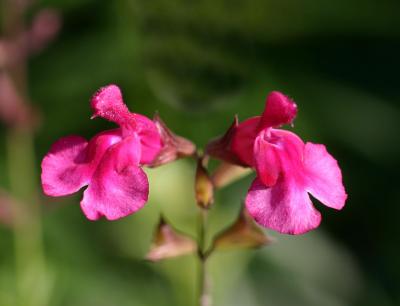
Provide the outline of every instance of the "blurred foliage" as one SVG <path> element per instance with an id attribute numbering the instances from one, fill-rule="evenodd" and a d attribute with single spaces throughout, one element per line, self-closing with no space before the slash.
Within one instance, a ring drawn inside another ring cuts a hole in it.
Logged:
<path id="1" fill-rule="evenodd" d="M 400 301 L 399 227 L 397 218 L 400 214 L 398 180 L 400 145 L 398 134 L 399 103 L 398 74 L 400 67 L 400 2 L 393 0 L 336 1 L 218 0 L 187 1 L 179 0 L 117 0 L 43 0 L 38 1 L 30 13 L 44 6 L 56 7 L 63 14 L 64 26 L 59 38 L 46 50 L 30 62 L 29 87 L 33 103 L 41 112 L 41 125 L 36 138 L 37 172 L 42 157 L 57 138 L 71 133 L 90 137 L 100 130 L 114 125 L 101 120 L 90 121 L 89 98 L 99 87 L 109 83 L 119 83 L 131 110 L 151 116 L 156 109 L 171 129 L 201 146 L 228 127 L 237 112 L 241 119 L 261 113 L 266 95 L 272 89 L 281 90 L 294 98 L 300 108 L 294 129 L 303 139 L 325 144 L 341 165 L 349 198 L 346 208 L 341 212 L 332 211 L 317 204 L 324 217 L 321 227 L 315 232 L 299 237 L 290 237 L 274 234 L 278 242 L 260 251 L 221 252 L 211 259 L 215 305 L 397 305 Z M 49 280 L 38 277 L 46 288 L 51 285 L 50 305 L 186 305 L 194 305 L 196 261 L 190 256 L 153 264 L 143 261 L 161 210 L 178 230 L 194 235 L 195 205 L 193 195 L 194 162 L 181 161 L 148 172 L 150 177 L 151 201 L 141 212 L 117 222 L 88 222 L 79 210 L 80 195 L 59 199 L 43 198 L 45 252 L 50 272 Z M 211 229 L 207 237 L 234 221 L 250 181 L 250 177 L 228 187 L 218 194 L 210 218 Z M 11 231 L 4 227 L 0 232 L 0 305 L 13 305 L 15 285 L 13 241 Z M 8 187 L 5 127 L 0 130 L 0 185 Z"/>

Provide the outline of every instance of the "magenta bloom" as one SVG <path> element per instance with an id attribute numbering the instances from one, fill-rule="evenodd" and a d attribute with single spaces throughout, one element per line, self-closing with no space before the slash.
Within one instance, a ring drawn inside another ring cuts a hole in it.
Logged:
<path id="1" fill-rule="evenodd" d="M 251 216 L 262 226 L 287 234 L 302 234 L 319 226 L 321 219 L 321 215 L 314 207 L 307 193 L 311 194 L 325 205 L 338 210 L 343 208 L 347 196 L 342 181 L 341 171 L 336 161 L 326 150 L 325 146 L 320 144 L 304 143 L 295 133 L 275 128 L 282 125 L 292 123 L 298 110 L 296 104 L 280 92 L 271 92 L 267 98 L 265 110 L 262 115 L 248 119 L 237 126 L 231 144 L 231 149 L 245 165 L 252 167 L 257 171 L 257 178 L 253 181 L 246 198 L 246 206 Z"/>
<path id="2" fill-rule="evenodd" d="M 99 90 L 92 98 L 91 105 L 95 117 L 99 116 L 118 124 L 119 128 L 102 132 L 96 135 L 89 141 L 79 136 L 69 136 L 59 139 L 51 148 L 49 152 L 42 161 L 42 173 L 41 177 L 44 193 L 50 196 L 62 196 L 72 194 L 88 184 L 88 188 L 84 192 L 81 207 L 87 218 L 91 220 L 96 220 L 103 216 L 109 220 L 115 220 L 133 213 L 144 206 L 148 198 L 149 186 L 146 174 L 141 170 L 142 165 L 151 164 L 161 149 L 162 143 L 157 127 L 150 119 L 135 113 L 130 113 L 123 101 L 120 89 L 115 85 L 109 85 Z"/>

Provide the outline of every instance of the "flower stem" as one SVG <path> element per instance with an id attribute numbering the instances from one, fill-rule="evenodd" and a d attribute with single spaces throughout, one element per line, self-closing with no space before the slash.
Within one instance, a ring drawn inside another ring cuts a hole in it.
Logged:
<path id="1" fill-rule="evenodd" d="M 198 253 L 197 251 L 199 265 L 198 272 L 198 306 L 211 306 L 211 298 L 209 290 L 208 274 L 207 272 L 206 265 L 209 253 L 205 252 L 205 234 L 207 218 L 208 211 L 206 209 L 200 208 L 199 212 L 198 241 Z"/>
<path id="2" fill-rule="evenodd" d="M 13 228 L 15 249 L 16 283 L 16 291 L 15 306 L 44 306 L 48 304 L 50 288 L 43 247 L 42 224 L 40 206 L 40 196 L 37 190 L 37 179 L 34 143 L 34 132 L 31 126 L 19 122 L 11 124 L 7 132 L 7 158 L 10 192 L 16 200 L 12 213 Z M 4 36 L 14 41 L 23 35 L 25 28 L 24 20 L 25 8 L 22 1 L 7 0 L 2 2 Z M 28 104 L 27 75 L 27 67 L 26 58 L 23 57 L 0 72 L 8 74 L 19 96 Z"/>
<path id="3" fill-rule="evenodd" d="M 15 130 L 8 133 L 8 163 L 10 183 L 10 191 L 18 199 L 13 208 L 13 225 L 15 249 L 17 289 L 18 294 L 17 301 L 17 305 L 26 306 L 39 306 L 46 305 L 47 294 L 45 261 L 43 251 L 40 209 L 35 178 L 33 144 L 30 132 Z"/>

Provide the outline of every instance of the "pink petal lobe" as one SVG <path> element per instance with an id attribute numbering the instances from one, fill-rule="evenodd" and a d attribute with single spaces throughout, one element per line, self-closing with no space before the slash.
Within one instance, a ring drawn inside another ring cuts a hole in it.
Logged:
<path id="1" fill-rule="evenodd" d="M 250 188 L 245 201 L 246 207 L 250 214 L 258 223 L 264 227 L 272 229 L 285 234 L 291 234 L 295 235 L 305 233 L 319 226 L 321 219 L 320 213 L 314 208 L 306 191 L 296 184 L 294 180 L 282 176 L 273 187 L 267 187 L 258 179 L 254 180 Z"/>
<path id="2" fill-rule="evenodd" d="M 108 149 L 110 147 L 116 143 L 122 140 L 122 134 L 121 129 L 112 129 L 114 130 L 109 130 L 99 133 L 92 138 L 89 142 L 87 150 L 87 162 L 94 171 L 97 166 L 102 158 L 104 154 Z"/>
<path id="3" fill-rule="evenodd" d="M 297 105 L 289 98 L 283 94 L 277 91 L 273 91 L 267 96 L 265 109 L 261 117 L 259 129 L 262 129 L 270 127 L 278 127 L 282 125 L 291 123 L 294 119 L 297 113 Z"/>
<path id="4" fill-rule="evenodd" d="M 238 157 L 242 162 L 248 166 L 254 166 L 254 155 L 253 150 L 255 138 L 257 137 L 260 118 L 259 116 L 256 117 L 250 118 L 244 121 L 237 126 L 235 134 L 233 137 L 231 145 L 232 150 Z"/>
<path id="5" fill-rule="evenodd" d="M 96 135 L 88 142 L 83 138 L 79 136 L 70 136 L 62 138 L 53 144 L 49 152 L 42 161 L 42 185 L 45 194 L 52 196 L 61 196 L 71 194 L 77 191 L 82 187 L 88 184 L 98 164 L 106 150 L 115 143 L 121 140 L 119 129 L 102 132 Z"/>
<path id="6" fill-rule="evenodd" d="M 281 170 L 280 164 L 279 153 L 275 145 L 267 141 L 265 137 L 266 131 L 262 131 L 257 137 L 254 143 L 254 154 L 255 166 L 259 179 L 267 186 L 271 186 L 275 185 Z"/>
<path id="7" fill-rule="evenodd" d="M 44 158 L 41 165 L 42 169 L 41 178 L 43 190 L 46 195 L 53 196 L 61 196 L 71 194 L 77 191 L 82 187 L 88 184 L 90 180 L 91 174 L 86 165 L 86 154 L 88 143 L 85 139 L 79 136 L 67 136 L 54 143 L 48 153 Z"/>
<path id="8" fill-rule="evenodd" d="M 123 100 L 122 94 L 118 86 L 114 85 L 109 85 L 100 89 L 93 97 L 91 101 L 91 106 L 94 112 L 94 117 L 99 116 L 119 124 L 124 138 L 135 134 L 139 135 L 140 140 L 142 144 L 141 157 L 141 164 L 149 164 L 153 161 L 160 151 L 162 146 L 161 138 L 157 128 L 154 122 L 146 117 L 135 113 L 130 113 Z"/>
<path id="9" fill-rule="evenodd" d="M 135 118 L 136 126 L 136 130 L 140 138 L 141 146 L 142 144 L 141 151 L 141 159 L 140 164 L 151 164 L 155 158 L 159 153 L 162 147 L 162 142 L 160 133 L 156 125 L 153 121 L 146 117 L 142 115 L 134 113 L 133 116 Z"/>
<path id="10" fill-rule="evenodd" d="M 303 183 L 304 169 L 303 161 L 304 149 L 304 142 L 295 134 L 289 131 L 278 129 L 274 129 L 270 128 L 270 135 L 268 141 L 273 144 L 278 158 L 280 162 L 281 171 L 286 175 L 292 177 L 299 183 Z"/>
<path id="11" fill-rule="evenodd" d="M 325 205 L 332 208 L 340 210 L 345 204 L 347 197 L 342 181 L 342 174 L 337 162 L 327 151 L 324 145 L 310 143 L 306 143 L 304 153 L 304 166 L 305 164 L 307 191 L 308 191 Z"/>
<path id="12" fill-rule="evenodd" d="M 131 115 L 127 107 L 123 101 L 122 94 L 118 86 L 114 85 L 110 85 L 103 87 L 92 97 L 91 102 L 91 106 L 93 110 L 94 114 L 92 118 L 99 116 L 108 120 L 116 123 L 120 125 L 125 124 L 130 121 Z"/>
<path id="13" fill-rule="evenodd" d="M 149 188 L 147 177 L 143 170 L 138 167 L 140 160 L 140 141 L 138 135 L 132 135 L 124 139 L 120 142 L 109 148 L 101 160 L 93 176 L 89 186 L 85 191 L 81 205 L 82 210 L 88 219 L 92 220 L 96 220 L 103 216 L 110 220 L 115 220 L 131 214 L 143 207 L 147 201 Z"/>

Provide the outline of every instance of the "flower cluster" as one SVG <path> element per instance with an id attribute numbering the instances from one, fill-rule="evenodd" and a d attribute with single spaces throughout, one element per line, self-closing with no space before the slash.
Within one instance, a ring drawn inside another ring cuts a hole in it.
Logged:
<path id="1" fill-rule="evenodd" d="M 115 220 L 133 213 L 144 206 L 148 198 L 149 186 L 146 175 L 140 167 L 145 166 L 158 166 L 184 156 L 195 155 L 195 147 L 191 142 L 172 133 L 158 117 L 153 120 L 135 113 L 130 113 L 123 101 L 119 88 L 113 84 L 99 90 L 92 98 L 91 105 L 95 117 L 101 117 L 118 124 L 118 128 L 99 133 L 89 141 L 79 136 L 69 136 L 56 141 L 42 162 L 42 184 L 44 192 L 51 196 L 61 196 L 71 194 L 88 185 L 81 202 L 81 208 L 88 219 L 96 220 L 103 216 L 110 220 Z M 303 142 L 296 134 L 277 128 L 283 125 L 292 123 L 297 113 L 297 105 L 282 93 L 273 92 L 268 95 L 264 112 L 260 115 L 239 123 L 237 118 L 224 136 L 209 143 L 205 154 L 240 166 L 253 168 L 257 175 L 249 190 L 245 201 L 248 212 L 260 225 L 287 234 L 301 234 L 318 227 L 322 215 L 313 207 L 308 192 L 328 207 L 339 209 L 343 208 L 347 196 L 342 183 L 341 171 L 335 159 L 328 153 L 323 145 Z"/>

